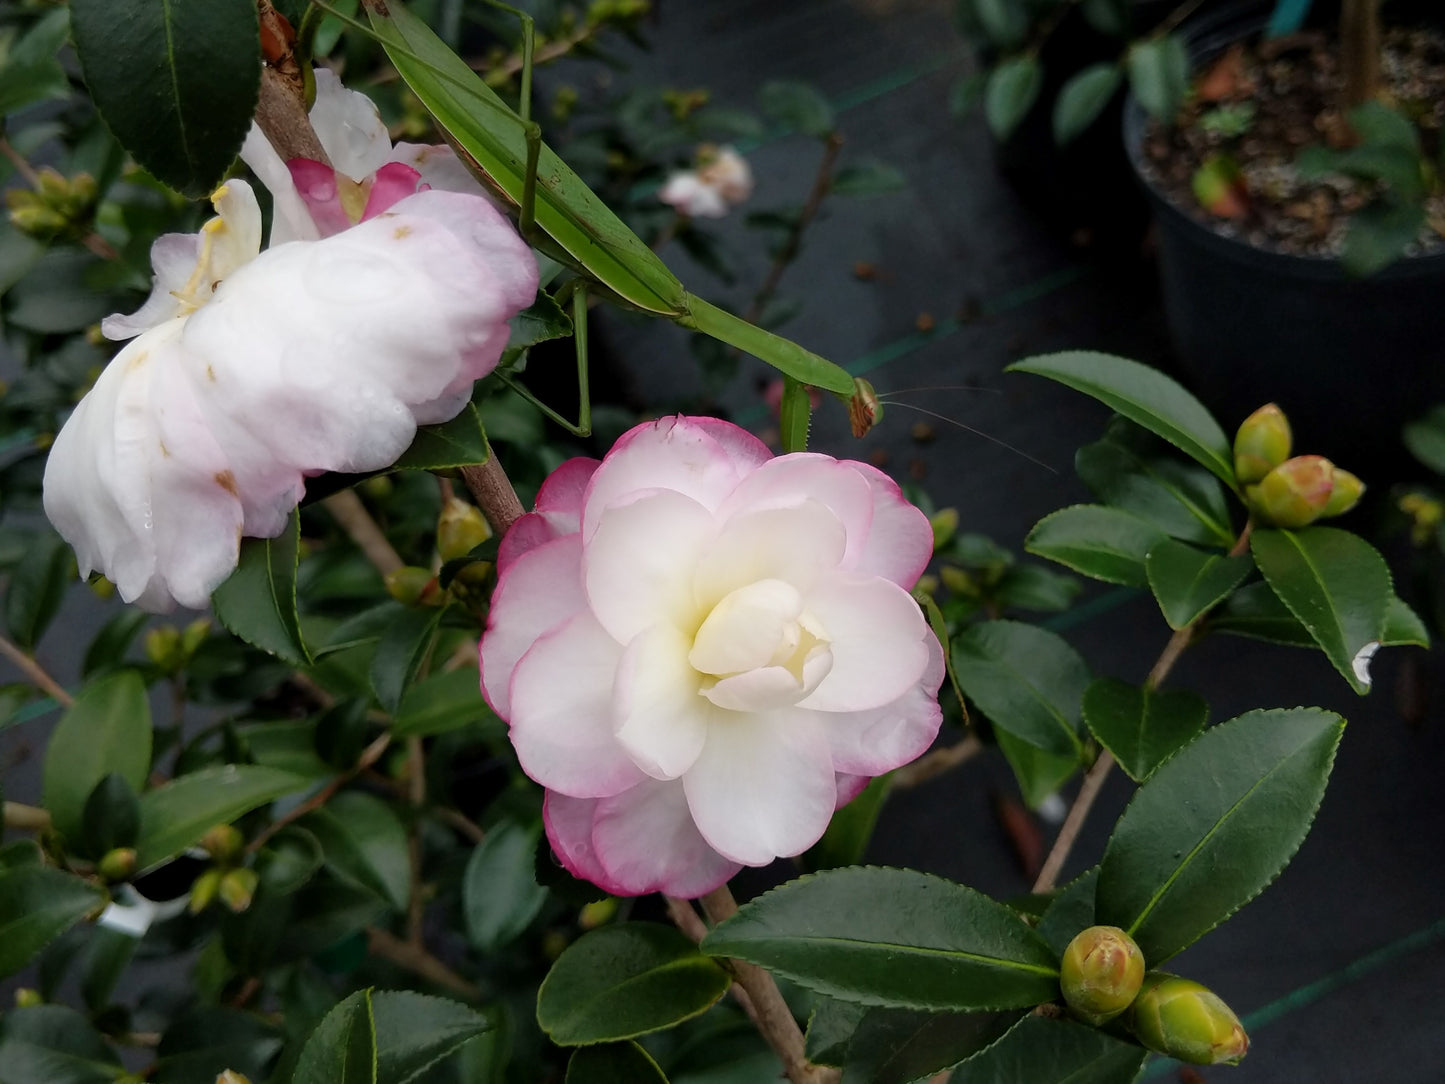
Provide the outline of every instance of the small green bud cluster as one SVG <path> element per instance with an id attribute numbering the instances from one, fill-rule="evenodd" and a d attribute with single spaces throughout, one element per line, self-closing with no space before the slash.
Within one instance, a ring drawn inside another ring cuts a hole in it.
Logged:
<path id="1" fill-rule="evenodd" d="M 1143 954 L 1130 935 L 1115 926 L 1091 926 L 1071 940 L 1060 962 L 1060 982 L 1064 999 L 1074 1017 L 1096 1028 L 1116 1020 L 1146 1048 L 1190 1064 L 1237 1064 L 1248 1050 L 1248 1037 L 1237 1017 L 1218 996 L 1197 982 L 1163 972 L 1147 971 Z"/>
<path id="2" fill-rule="evenodd" d="M 191 623 L 183 631 L 171 625 L 161 625 L 148 630 L 144 639 L 144 648 L 147 658 L 167 677 L 174 676 L 186 667 L 209 635 L 211 623 L 209 618 L 201 618 Z"/>
<path id="3" fill-rule="evenodd" d="M 27 189 L 11 189 L 5 196 L 10 221 L 18 230 L 31 236 L 46 240 L 61 236 L 77 236 L 87 232 L 98 193 L 97 183 L 89 174 L 81 173 L 68 179 L 49 166 L 37 171 L 35 188 Z"/>
<path id="4" fill-rule="evenodd" d="M 437 574 L 421 566 L 405 566 L 388 573 L 384 578 L 387 591 L 394 599 L 409 607 L 441 606 L 447 601 L 448 590 L 465 603 L 484 598 L 482 591 L 492 566 L 489 561 L 473 561 L 457 572 L 448 589 L 442 589 Z M 453 497 L 447 501 L 438 518 L 436 533 L 438 556 L 443 563 L 463 559 L 493 535 L 490 526 L 478 509 L 466 501 Z"/>
<path id="5" fill-rule="evenodd" d="M 243 912 L 251 905 L 259 883 L 259 876 L 255 870 L 240 864 L 245 858 L 245 840 L 241 832 L 231 824 L 213 826 L 200 840 L 200 845 L 213 860 L 213 865 L 201 873 L 192 885 L 188 907 L 192 914 L 199 914 L 218 899 L 233 913 Z"/>
<path id="6" fill-rule="evenodd" d="M 1320 519 L 1342 515 L 1357 504 L 1366 488 L 1358 477 L 1318 455 L 1291 456 L 1292 434 L 1288 420 L 1276 404 L 1268 404 L 1252 413 L 1238 429 L 1234 444 L 1234 471 L 1253 515 L 1263 525 L 1284 528 L 1301 528 Z"/>

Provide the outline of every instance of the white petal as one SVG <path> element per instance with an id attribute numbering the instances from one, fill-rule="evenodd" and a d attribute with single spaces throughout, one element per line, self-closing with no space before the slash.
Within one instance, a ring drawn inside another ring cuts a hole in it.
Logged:
<path id="1" fill-rule="evenodd" d="M 1370 662 L 1381 645 L 1376 640 L 1365 644 L 1354 657 L 1352 661 L 1352 669 L 1356 678 L 1367 687 L 1373 682 L 1369 672 Z"/>
<path id="2" fill-rule="evenodd" d="M 710 510 L 716 509 L 747 473 L 771 457 L 764 445 L 736 426 L 711 419 L 668 417 L 634 427 L 617 441 L 589 482 L 583 508 L 583 533 L 589 537 L 602 513 L 613 503 L 630 501 L 643 491 L 668 488 L 687 495 Z"/>
<path id="3" fill-rule="evenodd" d="M 847 566 L 861 572 L 882 576 L 906 589 L 911 589 L 931 558 L 933 546 L 932 528 L 923 512 L 904 498 L 898 484 L 884 473 L 865 463 L 850 461 L 845 464 L 866 480 L 871 488 L 874 510 L 866 540 L 858 552 L 850 551 Z"/>
<path id="4" fill-rule="evenodd" d="M 613 890 L 632 895 L 657 891 L 681 898 L 697 898 L 722 885 L 739 870 L 739 864 L 723 857 L 704 840 L 692 818 L 683 785 L 679 782 L 660 782 L 648 780 L 618 795 L 597 802 L 591 837 L 594 850 Z"/>
<path id="5" fill-rule="evenodd" d="M 479 647 L 483 688 L 488 701 L 501 718 L 509 720 L 511 712 L 508 690 L 516 664 L 540 636 L 579 613 L 585 603 L 580 576 L 581 545 L 578 535 L 558 539 L 522 555 L 500 575 L 489 608 L 487 629 Z"/>
<path id="6" fill-rule="evenodd" d="M 874 513 L 874 500 L 867 480 L 848 463 L 817 453 L 795 453 L 774 458 L 751 473 L 740 483 L 719 512 L 724 517 L 767 509 L 795 507 L 807 499 L 826 506 L 843 526 L 847 541 L 841 563 L 847 568 L 856 562 L 867 540 Z"/>
<path id="7" fill-rule="evenodd" d="M 594 614 L 620 644 L 626 644 L 643 631 L 665 621 L 690 631 L 701 619 L 692 596 L 692 576 L 700 554 L 716 529 L 710 512 L 695 501 L 673 490 L 659 490 L 625 505 L 610 508 L 601 516 L 595 532 L 583 548 L 582 566 L 587 598 Z"/>
<path id="8" fill-rule="evenodd" d="M 755 713 L 794 706 L 809 695 L 831 671 L 834 659 L 827 645 L 819 645 L 808 656 L 799 675 L 782 666 L 767 666 L 723 678 L 702 693 L 710 702 L 729 711 Z"/>
<path id="9" fill-rule="evenodd" d="M 320 237 L 320 233 L 296 187 L 289 169 L 259 127 L 253 123 L 242 146 L 241 153 L 242 160 L 273 196 L 273 219 L 269 245 L 275 247 L 296 240 L 314 241 Z"/>
<path id="10" fill-rule="evenodd" d="M 795 647 L 799 629 L 798 620 L 803 610 L 802 597 L 795 587 L 781 580 L 765 579 L 749 584 L 730 593 L 712 609 L 697 632 L 687 657 L 692 666 L 704 673 L 716 675 L 739 673 L 768 665 L 790 634 Z"/>
<path id="11" fill-rule="evenodd" d="M 613 685 L 622 650 L 585 611 L 541 636 L 516 665 L 510 686 L 510 737 L 524 772 L 543 786 L 576 797 L 606 797 L 638 783 L 644 777 L 614 736 L 612 719 Z"/>
<path id="12" fill-rule="evenodd" d="M 763 579 L 779 579 L 806 593 L 820 576 L 836 568 L 844 555 L 847 540 L 844 527 L 832 511 L 817 501 L 805 499 L 792 508 L 772 508 L 735 515 L 723 526 L 699 560 L 693 586 L 698 602 L 709 610 L 731 592 Z"/>
<path id="13" fill-rule="evenodd" d="M 674 626 L 663 622 L 633 638 L 624 651 L 616 673 L 613 712 L 616 737 L 638 767 L 655 779 L 675 779 L 690 768 L 701 752 L 714 709 L 699 694 L 700 676 L 688 662 L 689 639 Z"/>
<path id="14" fill-rule="evenodd" d="M 875 777 L 910 762 L 927 750 L 937 735 L 943 717 L 937 695 L 945 673 L 943 652 L 936 638 L 930 634 L 926 643 L 929 650 L 928 665 L 920 679 L 897 699 L 881 707 L 855 712 L 828 712 L 822 719 L 836 770 Z"/>
<path id="15" fill-rule="evenodd" d="M 367 179 L 386 163 L 391 154 L 391 144 L 387 130 L 374 103 L 364 94 L 346 89 L 334 73 L 325 68 L 316 68 L 315 73 L 316 97 L 310 112 L 310 120 L 322 145 L 334 168 L 358 183 Z"/>
<path id="16" fill-rule="evenodd" d="M 420 174 L 421 182 L 433 189 L 481 196 L 496 205 L 496 201 L 461 161 L 451 147 L 445 144 L 427 145 L 399 142 L 393 148 L 389 160 L 408 165 Z"/>
<path id="17" fill-rule="evenodd" d="M 764 865 L 777 857 L 797 855 L 819 840 L 835 808 L 837 790 L 826 738 L 816 713 L 792 710 L 767 714 L 735 714 L 725 724 L 710 726 L 704 752 L 683 779 L 690 810 L 704 839 L 723 856 L 746 865 Z"/>
<path id="18" fill-rule="evenodd" d="M 130 315 L 112 314 L 101 321 L 102 333 L 111 340 L 121 340 L 133 337 L 180 314 L 183 306 L 173 292 L 183 287 L 198 261 L 201 243 L 200 234 L 163 234 L 152 244 L 150 256 L 154 273 L 151 293 L 140 309 Z"/>
<path id="19" fill-rule="evenodd" d="M 671 206 L 681 214 L 693 217 L 720 218 L 727 214 L 730 207 L 719 189 L 703 180 L 697 173 L 681 172 L 671 176 L 658 193 L 658 200 Z"/>
<path id="20" fill-rule="evenodd" d="M 840 573 L 821 581 L 806 597 L 806 606 L 822 625 L 833 654 L 833 670 L 799 707 L 825 711 L 860 711 L 884 706 L 899 698 L 922 678 L 930 659 L 929 641 L 934 639 L 915 601 L 900 587 L 888 580 Z"/>

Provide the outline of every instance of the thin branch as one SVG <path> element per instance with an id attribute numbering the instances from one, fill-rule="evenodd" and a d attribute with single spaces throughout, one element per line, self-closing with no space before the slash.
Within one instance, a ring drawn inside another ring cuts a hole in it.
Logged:
<path id="1" fill-rule="evenodd" d="M 480 844 L 486 839 L 486 833 L 482 828 L 457 810 L 449 807 L 436 807 L 432 811 L 435 816 L 453 828 L 468 839 L 474 844 Z"/>
<path id="2" fill-rule="evenodd" d="M 40 176 L 24 156 L 20 154 L 6 138 L 0 136 L 0 152 L 10 163 L 18 175 L 28 183 L 33 189 L 40 190 L 42 186 Z"/>
<path id="3" fill-rule="evenodd" d="M 526 513 L 494 452 L 490 448 L 487 460 L 479 465 L 463 466 L 460 470 L 462 479 L 496 534 L 500 537 L 505 535 L 510 526 Z"/>
<path id="4" fill-rule="evenodd" d="M 690 901 L 670 896 L 664 896 L 668 912 L 674 923 L 682 933 L 695 943 L 700 943 L 707 933 L 707 928 Z"/>
<path id="5" fill-rule="evenodd" d="M 379 927 L 367 927 L 368 951 L 373 955 L 411 972 L 469 1001 L 480 1001 L 484 995 L 481 988 L 458 974 L 422 947 L 402 939 Z"/>
<path id="6" fill-rule="evenodd" d="M 284 162 L 303 157 L 329 165 L 330 161 L 311 124 L 303 99 L 292 84 L 277 70 L 269 67 L 263 69 L 260 93 L 255 116 L 256 122 Z"/>
<path id="7" fill-rule="evenodd" d="M 890 780 L 893 788 L 909 788 L 930 780 L 967 762 L 983 750 L 982 742 L 975 736 L 970 735 L 953 745 L 931 751 L 913 762 L 895 771 Z"/>
<path id="8" fill-rule="evenodd" d="M 4 655 L 20 669 L 33 684 L 64 707 L 71 707 L 74 703 L 74 697 L 49 674 L 36 660 L 33 656 L 25 652 L 9 639 L 0 634 L 0 655 Z"/>
<path id="9" fill-rule="evenodd" d="M 421 738 L 413 736 L 407 739 L 408 769 L 408 796 L 413 809 L 413 819 L 408 838 L 410 869 L 410 884 L 408 906 L 407 940 L 413 945 L 421 948 L 425 903 L 422 878 L 421 810 L 426 800 L 425 755 Z"/>
<path id="10" fill-rule="evenodd" d="M 743 319 L 755 325 L 764 308 L 775 292 L 787 268 L 796 257 L 801 245 L 802 236 L 818 212 L 832 185 L 832 172 L 844 141 L 840 134 L 833 132 L 826 137 L 824 151 L 808 197 L 784 243 L 777 253 L 763 282 L 756 293 Z"/>
<path id="11" fill-rule="evenodd" d="M 782 1060 L 785 1075 L 792 1084 L 836 1084 L 839 1078 L 837 1070 L 812 1064 L 806 1057 L 804 1037 L 770 973 L 755 965 L 739 960 L 730 959 L 723 961 L 751 1003 L 750 1015 L 761 1034 Z M 702 897 L 699 901 L 710 922 L 716 925 L 737 912 L 737 904 L 725 885 Z"/>
<path id="12" fill-rule="evenodd" d="M 380 736 L 365 748 L 353 767 L 334 778 L 311 797 L 266 827 L 246 848 L 248 853 L 254 853 L 285 827 L 321 807 L 343 787 L 375 763 L 388 748 L 392 739 L 389 733 Z"/>
<path id="13" fill-rule="evenodd" d="M 38 832 L 47 830 L 51 827 L 52 821 L 49 812 L 43 809 L 6 800 L 3 804 L 4 827 Z"/>
<path id="14" fill-rule="evenodd" d="M 404 567 L 405 563 L 376 523 L 354 490 L 345 489 L 326 497 L 322 503 L 345 532 L 383 576 Z"/>
<path id="15" fill-rule="evenodd" d="M 1084 776 L 1079 792 L 1062 826 L 1051 850 L 1032 888 L 1032 892 L 1038 894 L 1052 891 L 1081 829 L 1114 762 L 1112 755 L 1105 750 Z"/>

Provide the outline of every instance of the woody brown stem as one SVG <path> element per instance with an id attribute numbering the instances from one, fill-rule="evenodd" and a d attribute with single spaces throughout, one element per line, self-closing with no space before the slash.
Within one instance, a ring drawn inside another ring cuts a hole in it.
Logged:
<path id="1" fill-rule="evenodd" d="M 1339 27 L 1341 68 L 1344 76 L 1343 105 L 1346 111 L 1372 99 L 1378 94 L 1380 81 L 1381 32 L 1379 13 L 1380 0 L 1343 0 Z"/>

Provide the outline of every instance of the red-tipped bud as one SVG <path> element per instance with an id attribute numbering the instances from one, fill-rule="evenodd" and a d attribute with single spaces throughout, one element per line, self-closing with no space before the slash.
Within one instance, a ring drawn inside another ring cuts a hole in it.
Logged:
<path id="1" fill-rule="evenodd" d="M 1071 941 L 1062 957 L 1060 979 L 1064 998 L 1073 1014 L 1086 1023 L 1098 1026 L 1117 1016 L 1129 1007 L 1140 990 L 1145 972 L 1144 956 L 1134 941 L 1124 930 L 1111 926 L 1095 926 L 1084 930 Z"/>
<path id="2" fill-rule="evenodd" d="M 1299 528 L 1314 522 L 1322 515 L 1329 504 L 1334 484 L 1335 468 L 1330 461 L 1320 456 L 1307 455 L 1291 458 L 1270 471 L 1258 485 L 1245 489 L 1254 514 L 1266 525 L 1283 528 Z"/>
<path id="3" fill-rule="evenodd" d="M 1339 516 L 1353 509 L 1358 503 L 1366 488 L 1361 480 L 1353 474 L 1336 467 L 1333 473 L 1333 489 L 1324 510 L 1321 514 L 1321 518 Z"/>
<path id="4" fill-rule="evenodd" d="M 1237 481 L 1242 485 L 1251 485 L 1259 482 L 1273 469 L 1288 459 L 1291 451 L 1292 437 L 1289 421 L 1277 405 L 1270 403 L 1258 409 L 1241 424 L 1234 441 L 1234 464 Z"/>

